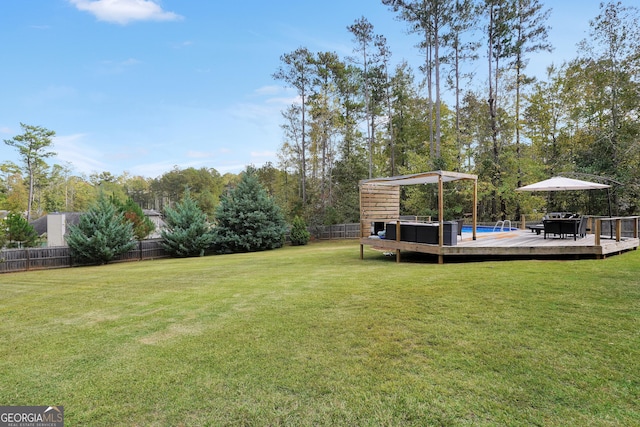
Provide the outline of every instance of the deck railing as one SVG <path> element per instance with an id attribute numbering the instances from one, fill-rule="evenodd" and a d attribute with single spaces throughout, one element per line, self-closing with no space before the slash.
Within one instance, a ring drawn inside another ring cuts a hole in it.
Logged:
<path id="1" fill-rule="evenodd" d="M 595 234 L 595 245 L 600 247 L 600 240 L 604 238 L 619 241 L 625 237 L 639 238 L 639 224 L 640 216 L 613 217 L 595 216 L 591 216 L 587 215 L 588 219 L 587 226 L 588 234 Z M 523 214 L 518 228 L 525 229 L 525 225 L 532 222 L 528 216 L 525 222 Z"/>
<path id="2" fill-rule="evenodd" d="M 638 238 L 638 222 L 640 216 L 631 216 L 629 217 L 602 217 L 594 218 L 595 224 L 593 229 L 595 237 L 595 245 L 600 246 L 602 236 L 608 235 L 610 239 L 615 239 L 617 243 L 624 237 Z"/>

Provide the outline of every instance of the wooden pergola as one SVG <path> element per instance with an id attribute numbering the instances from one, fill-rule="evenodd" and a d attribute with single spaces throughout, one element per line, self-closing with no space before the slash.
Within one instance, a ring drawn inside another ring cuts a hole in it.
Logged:
<path id="1" fill-rule="evenodd" d="M 439 232 L 439 248 L 444 245 L 444 229 L 443 225 L 444 213 L 443 191 L 444 183 L 460 180 L 468 180 L 473 181 L 473 209 L 472 214 L 473 240 L 476 240 L 477 212 L 477 175 L 446 171 L 441 170 L 414 174 L 382 178 L 367 179 L 360 182 L 360 215 L 361 239 L 369 236 L 371 232 L 371 223 L 376 222 L 400 221 L 400 187 L 407 185 L 438 184 L 438 210 Z M 399 258 L 399 249 L 395 252 Z M 361 245 L 361 257 L 362 255 L 363 245 Z"/>

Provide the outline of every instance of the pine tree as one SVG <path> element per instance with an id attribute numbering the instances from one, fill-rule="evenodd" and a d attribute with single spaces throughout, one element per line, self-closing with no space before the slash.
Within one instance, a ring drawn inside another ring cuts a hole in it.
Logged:
<path id="1" fill-rule="evenodd" d="M 278 248 L 282 246 L 287 229 L 284 217 L 279 207 L 260 184 L 254 168 L 249 167 L 243 175 L 239 184 L 221 199 L 216 211 L 215 243 L 218 251 L 222 253 L 249 252 Z"/>
<path id="2" fill-rule="evenodd" d="M 32 225 L 19 213 L 10 213 L 4 220 L 4 225 L 8 247 L 31 247 L 36 246 L 39 238 L 38 234 Z"/>
<path id="3" fill-rule="evenodd" d="M 175 205 L 175 208 L 169 208 L 165 209 L 165 219 L 166 227 L 161 230 L 161 236 L 163 240 L 162 246 L 172 255 L 176 257 L 182 257 L 203 256 L 206 249 L 210 246 L 213 241 L 213 235 L 206 216 L 198 206 L 191 196 L 188 190 L 184 194 L 182 200 Z"/>
<path id="4" fill-rule="evenodd" d="M 79 262 L 106 264 L 117 256 L 127 252 L 135 247 L 133 228 L 132 224 L 124 219 L 123 214 L 104 195 L 100 195 L 97 201 L 86 214 L 80 216 L 79 224 L 75 226 L 70 226 L 70 231 L 66 241 L 71 250 L 71 255 L 73 259 Z"/>
<path id="5" fill-rule="evenodd" d="M 121 212 L 123 213 L 126 220 L 132 223 L 134 234 L 137 240 L 144 240 L 155 228 L 155 224 L 145 215 L 141 208 L 132 198 L 128 198 L 126 202 L 121 206 L 119 207 Z"/>
<path id="6" fill-rule="evenodd" d="M 36 182 L 37 171 L 46 165 L 44 159 L 55 155 L 55 152 L 46 151 L 52 144 L 52 139 L 55 135 L 55 131 L 50 130 L 43 127 L 19 123 L 25 133 L 16 136 L 10 140 L 4 140 L 5 144 L 17 148 L 20 158 L 24 165 L 24 171 L 28 174 L 29 190 L 29 194 L 27 212 L 27 223 L 31 220 L 32 205 L 34 200 L 34 189 Z"/>

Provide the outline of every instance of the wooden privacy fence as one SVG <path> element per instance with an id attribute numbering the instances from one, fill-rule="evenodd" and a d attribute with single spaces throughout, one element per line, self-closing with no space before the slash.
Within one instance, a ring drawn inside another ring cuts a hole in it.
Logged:
<path id="1" fill-rule="evenodd" d="M 65 246 L 60 247 L 9 249 L 0 250 L 0 273 L 16 272 L 34 270 L 61 268 L 83 265 L 72 261 L 69 248 Z M 171 257 L 160 244 L 163 239 L 150 239 L 137 242 L 136 247 L 130 251 L 115 258 L 112 262 L 122 262 L 166 258 Z M 323 240 L 328 239 L 359 239 L 360 223 L 319 226 L 309 228 L 310 233 L 317 239 Z"/>
<path id="2" fill-rule="evenodd" d="M 312 235 L 321 240 L 330 239 L 358 239 L 360 236 L 360 223 L 349 223 L 347 224 L 342 224 L 322 226 L 317 226 L 308 228 Z"/>
<path id="3" fill-rule="evenodd" d="M 14 272 L 45 269 L 60 268 L 83 265 L 72 261 L 70 253 L 69 247 L 59 247 L 37 248 L 11 249 L 7 249 L 0 251 L 0 273 Z M 134 249 L 115 258 L 112 262 L 122 262 L 138 260 L 144 260 L 169 257 L 169 255 L 160 244 L 161 239 L 152 239 L 139 241 Z"/>

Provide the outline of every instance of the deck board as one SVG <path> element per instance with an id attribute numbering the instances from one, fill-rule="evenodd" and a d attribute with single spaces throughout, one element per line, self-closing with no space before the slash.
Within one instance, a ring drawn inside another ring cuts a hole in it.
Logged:
<path id="1" fill-rule="evenodd" d="M 539 235 L 528 230 L 519 230 L 509 232 L 479 233 L 474 241 L 470 232 L 458 237 L 457 245 L 440 247 L 436 245 L 378 239 L 362 238 L 359 242 L 363 245 L 368 245 L 379 250 L 417 252 L 437 255 L 444 259 L 455 256 L 487 257 L 496 256 L 507 258 L 511 257 L 515 258 L 524 256 L 535 257 L 541 256 L 560 259 L 569 256 L 603 258 L 609 255 L 616 254 L 629 250 L 636 250 L 640 244 L 640 238 L 623 237 L 618 243 L 615 239 L 601 238 L 599 247 L 595 245 L 595 236 L 590 234 L 575 240 L 570 236 L 563 238 L 549 236 L 545 239 L 543 234 Z"/>

